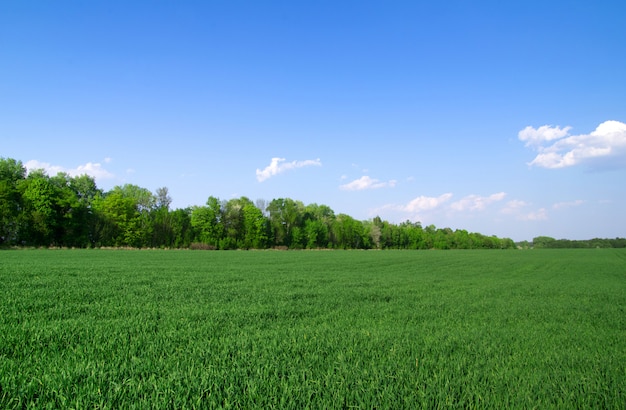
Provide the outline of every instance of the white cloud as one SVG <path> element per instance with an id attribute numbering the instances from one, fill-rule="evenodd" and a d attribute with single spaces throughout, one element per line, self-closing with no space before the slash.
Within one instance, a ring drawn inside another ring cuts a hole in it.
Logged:
<path id="1" fill-rule="evenodd" d="M 546 220 L 548 219 L 547 214 L 545 208 L 540 208 L 539 210 L 525 214 L 520 215 L 519 214 L 518 219 L 530 221 Z"/>
<path id="2" fill-rule="evenodd" d="M 450 208 L 455 211 L 471 211 L 484 210 L 486 206 L 494 202 L 503 200 L 506 195 L 507 194 L 503 192 L 499 192 L 486 197 L 477 195 L 470 195 L 465 197 L 460 200 L 455 202 L 450 205 Z"/>
<path id="3" fill-rule="evenodd" d="M 399 220 L 404 220 L 408 219 L 415 220 L 419 220 L 424 217 L 423 213 L 431 211 L 436 212 L 437 208 L 444 206 L 446 202 L 448 202 L 453 195 L 452 193 L 446 193 L 436 197 L 420 196 L 413 199 L 405 204 L 388 204 L 369 210 L 372 216 L 376 215 L 387 214 L 390 212 L 395 213 Z"/>
<path id="4" fill-rule="evenodd" d="M 54 176 L 60 172 L 64 172 L 73 177 L 85 174 L 97 179 L 109 179 L 114 178 L 114 175 L 110 172 L 103 168 L 102 164 L 89 162 L 83 165 L 80 165 L 75 168 L 67 168 L 36 160 L 31 160 L 24 163 L 28 171 L 39 169 L 43 169 L 49 176 Z"/>
<path id="5" fill-rule="evenodd" d="M 285 162 L 287 160 L 284 158 L 274 157 L 268 166 L 262 170 L 258 169 L 256 171 L 256 176 L 258 181 L 262 182 L 280 173 L 284 172 L 288 170 L 293 169 L 309 166 L 322 166 L 320 159 L 299 161 Z"/>
<path id="6" fill-rule="evenodd" d="M 512 200 L 508 202 L 507 202 L 505 206 L 501 211 L 502 213 L 507 214 L 514 214 L 519 213 L 521 209 L 530 205 L 526 202 L 521 200 Z"/>
<path id="7" fill-rule="evenodd" d="M 600 124 L 592 133 L 571 136 L 567 133 L 572 127 L 564 128 L 545 126 L 535 129 L 530 126 L 519 132 L 518 136 L 521 141 L 525 141 L 527 145 L 538 151 L 538 155 L 528 165 L 554 169 L 584 164 L 590 165 L 598 161 L 622 160 L 626 165 L 626 124 L 618 121 L 607 121 Z M 605 165 L 600 162 L 600 166 Z"/>
<path id="8" fill-rule="evenodd" d="M 562 202 L 556 203 L 552 205 L 553 210 L 554 209 L 560 209 L 578 206 L 582 205 L 585 201 L 583 200 L 574 200 L 576 201 Z"/>
<path id="9" fill-rule="evenodd" d="M 341 185 L 338 187 L 342 190 L 356 190 L 377 189 L 387 187 L 394 187 L 398 181 L 392 180 L 386 182 L 382 182 L 377 179 L 370 178 L 369 176 L 364 176 L 347 184 Z"/>
<path id="10" fill-rule="evenodd" d="M 536 129 L 530 126 L 528 126 L 518 133 L 518 138 L 522 141 L 526 142 L 526 146 L 534 146 L 541 145 L 542 143 L 565 137 L 568 133 L 571 127 L 567 127 L 561 128 L 557 126 L 554 127 L 545 125 Z"/>
<path id="11" fill-rule="evenodd" d="M 446 193 L 436 197 L 420 196 L 412 200 L 407 204 L 399 208 L 402 210 L 408 212 L 415 213 L 423 211 L 432 210 L 440 206 L 449 200 L 454 195 L 451 193 Z"/>
<path id="12" fill-rule="evenodd" d="M 547 220 L 548 218 L 547 212 L 545 208 L 541 208 L 535 211 L 528 212 L 525 208 L 529 207 L 533 204 L 520 200 L 512 200 L 507 202 L 505 206 L 501 211 L 501 213 L 514 216 L 516 219 L 524 221 L 532 221 Z"/>

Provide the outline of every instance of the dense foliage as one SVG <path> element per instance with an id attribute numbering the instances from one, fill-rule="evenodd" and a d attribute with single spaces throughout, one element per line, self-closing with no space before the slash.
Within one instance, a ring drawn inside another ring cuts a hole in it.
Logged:
<path id="1" fill-rule="evenodd" d="M 545 248 L 559 249 L 557 248 L 626 248 L 626 238 L 616 238 L 612 239 L 608 238 L 595 238 L 588 240 L 580 240 L 558 239 L 546 236 L 540 236 L 535 238 L 534 237 L 532 244 L 525 243 L 520 246 L 524 247 Z"/>
<path id="2" fill-rule="evenodd" d="M 0 408 L 144 409 L 236 408 L 326 409 L 501 408 L 623 409 L 626 396 L 626 282 L 624 278 L 625 250 L 550 250 L 518 252 L 463 251 L 459 252 L 271 252 L 209 252 L 142 250 L 4 251 L 0 266 Z"/>
<path id="3" fill-rule="evenodd" d="M 420 223 L 405 222 L 400 224 L 392 224 L 377 217 L 368 221 L 359 221 L 346 214 L 336 214 L 327 205 L 309 204 L 287 198 L 281 198 L 270 201 L 258 200 L 254 203 L 245 197 L 225 201 L 211 196 L 203 206 L 172 210 L 167 188 L 159 188 L 154 194 L 144 188 L 130 184 L 115 187 L 107 193 L 98 188 L 94 179 L 86 175 L 73 177 L 63 172 L 51 177 L 42 170 L 28 172 L 19 160 L 0 158 L 0 246 L 115 247 L 153 247 L 215 249 L 258 249 L 278 247 L 287 249 L 320 248 L 345 249 L 445 249 L 510 248 L 515 246 L 512 240 L 447 228 L 439 229 L 432 225 L 423 228 Z"/>

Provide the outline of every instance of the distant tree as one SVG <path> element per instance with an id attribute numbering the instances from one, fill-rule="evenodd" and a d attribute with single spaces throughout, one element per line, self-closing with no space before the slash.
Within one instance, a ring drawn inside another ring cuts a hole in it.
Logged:
<path id="1" fill-rule="evenodd" d="M 545 236 L 540 236 L 533 238 L 533 247 L 536 248 L 548 248 L 552 246 L 555 241 L 555 239 L 551 237 Z"/>
<path id="2" fill-rule="evenodd" d="M 304 212 L 304 206 L 301 202 L 286 198 L 279 198 L 271 201 L 267 208 L 269 214 L 270 224 L 274 237 L 274 244 L 281 245 L 290 246 L 292 241 L 292 231 L 294 227 L 300 227 Z"/>
<path id="3" fill-rule="evenodd" d="M 185 208 L 183 209 L 176 209 L 170 213 L 171 226 L 173 238 L 173 242 L 169 246 L 177 248 L 188 248 L 194 239 L 195 233 L 191 221 L 191 216 L 192 208 Z"/>
<path id="4" fill-rule="evenodd" d="M 169 191 L 167 187 L 161 187 L 156 190 L 155 200 L 156 204 L 155 204 L 157 209 L 164 209 L 169 210 L 172 200 L 172 199 L 169 195 Z"/>
<path id="5" fill-rule="evenodd" d="M 0 157 L 0 246 L 5 245 L 18 245 L 20 213 L 22 209 L 22 196 L 20 192 L 20 186 L 26 175 L 26 170 L 22 163 L 13 159 Z"/>
<path id="6" fill-rule="evenodd" d="M 94 208 L 99 216 L 96 230 L 98 241 L 101 245 L 110 246 L 122 246 L 139 247 L 150 246 L 152 242 L 153 225 L 150 219 L 156 201 L 150 190 L 133 185 L 127 184 L 123 186 L 117 186 L 94 202 Z"/>
<path id="7" fill-rule="evenodd" d="M 31 171 L 21 185 L 22 194 L 22 198 L 24 202 L 23 217 L 24 224 L 21 234 L 23 241 L 38 246 L 46 246 L 55 244 L 55 231 L 58 226 L 58 218 L 56 206 L 58 198 L 55 186 L 50 180 L 47 174 L 41 169 Z"/>
<path id="8" fill-rule="evenodd" d="M 174 246 L 176 233 L 174 231 L 173 220 L 172 215 L 169 209 L 172 200 L 168 193 L 168 187 L 157 188 L 155 196 L 155 205 L 151 212 L 151 219 L 153 227 L 152 232 L 152 247 L 170 247 Z"/>
<path id="9" fill-rule="evenodd" d="M 242 211 L 243 217 L 243 228 L 244 232 L 243 237 L 243 247 L 247 249 L 252 248 L 259 249 L 266 248 L 268 244 L 269 222 L 261 210 L 250 202 L 248 202 L 243 205 Z"/>
<path id="10" fill-rule="evenodd" d="M 200 242 L 210 245 L 216 248 L 218 248 L 224 234 L 224 226 L 222 222 L 223 216 L 221 203 L 218 198 L 211 196 L 207 200 L 206 206 L 191 208 L 191 225 L 196 231 Z"/>
<path id="11" fill-rule="evenodd" d="M 63 246 L 86 247 L 93 245 L 93 233 L 95 218 L 92 207 L 94 199 L 101 194 L 97 188 L 94 179 L 86 175 L 72 177 L 65 173 L 59 173 L 50 179 L 55 188 L 57 219 L 55 233 L 55 243 Z"/>

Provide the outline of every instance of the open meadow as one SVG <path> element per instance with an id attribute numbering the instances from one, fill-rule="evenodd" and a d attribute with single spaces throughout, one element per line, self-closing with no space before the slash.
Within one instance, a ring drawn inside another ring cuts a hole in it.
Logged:
<path id="1" fill-rule="evenodd" d="M 0 252 L 0 408 L 437 408 L 626 408 L 626 249 L 591 249 L 587 250 L 469 251 L 283 251 L 29 250 Z"/>

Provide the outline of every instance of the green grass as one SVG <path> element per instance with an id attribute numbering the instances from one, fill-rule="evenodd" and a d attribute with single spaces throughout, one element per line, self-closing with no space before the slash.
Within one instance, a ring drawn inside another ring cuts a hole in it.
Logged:
<path id="1" fill-rule="evenodd" d="M 211 252 L 177 251 L 41 250 L 0 252 L 0 408 L 448 408 L 624 408 L 626 404 L 626 250 L 582 250 L 486 251 L 253 251 Z"/>

